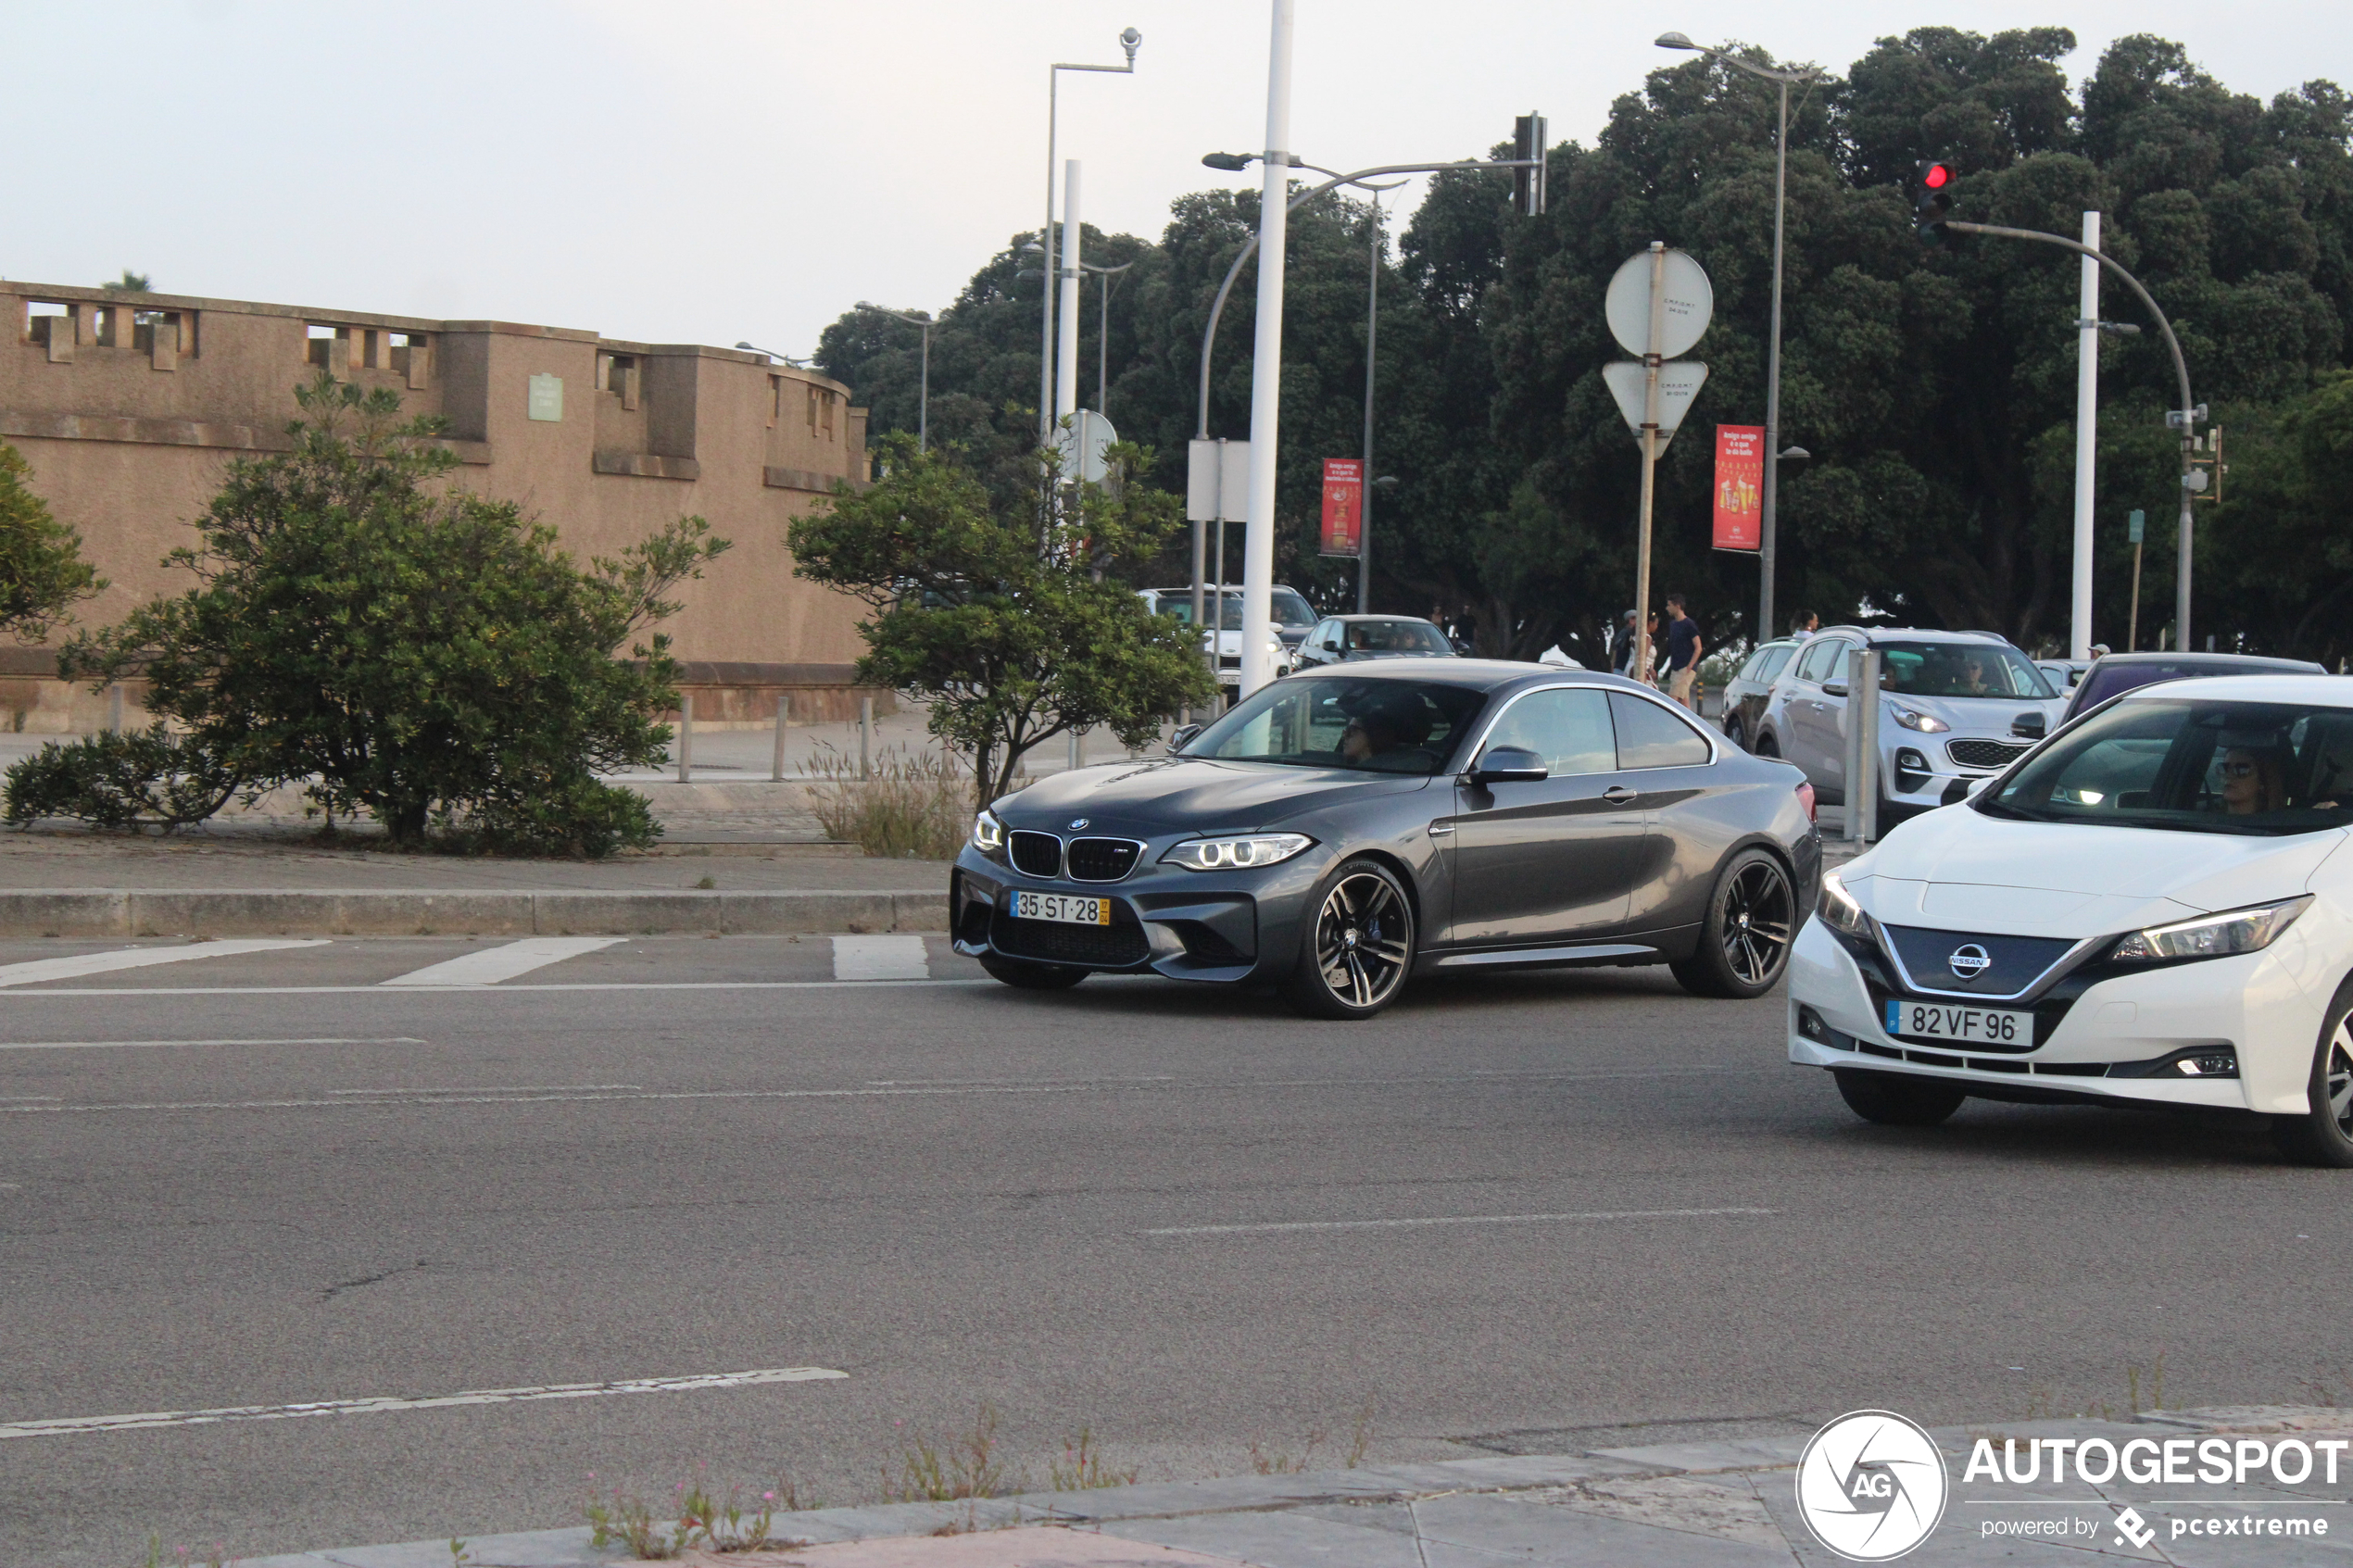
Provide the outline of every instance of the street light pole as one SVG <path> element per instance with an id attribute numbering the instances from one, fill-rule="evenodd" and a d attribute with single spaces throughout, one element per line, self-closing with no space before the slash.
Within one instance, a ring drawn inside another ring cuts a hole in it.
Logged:
<path id="1" fill-rule="evenodd" d="M 1271 596 L 1287 229 L 1290 94 L 1295 0 L 1272 0 L 1267 112 L 1259 232 L 1260 266 L 1256 307 L 1248 499 L 1246 508 L 1242 634 L 1237 696 L 1247 697 L 1273 678 L 1265 645 L 1271 633 Z"/>
<path id="2" fill-rule="evenodd" d="M 1810 68 L 1796 71 L 1772 70 L 1721 50 L 1698 45 L 1681 32 L 1669 31 L 1655 41 L 1659 47 L 1699 52 L 1719 62 L 1777 84 L 1779 100 L 1768 369 L 1764 474 L 1759 521 L 1760 608 L 1755 640 L 1760 643 L 1773 637 L 1777 558 L 1778 476 L 1780 445 L 1779 399 L 1781 353 L 1786 166 L 1790 85 L 1821 80 L 1821 73 Z"/>
<path id="3" fill-rule="evenodd" d="M 1038 434 L 1040 446 L 1050 444 L 1053 420 L 1054 395 L 1056 284 L 1054 210 L 1058 123 L 1058 73 L 1064 70 L 1131 75 L 1142 34 L 1130 26 L 1118 38 L 1126 55 L 1126 65 L 1117 67 L 1061 62 L 1050 65 L 1050 99 L 1046 223 L 1040 238 L 1044 250 L 1042 267 L 1046 282 L 1041 314 L 1041 383 Z"/>
<path id="4" fill-rule="evenodd" d="M 901 313 L 866 301 L 860 301 L 857 308 L 884 315 L 920 328 L 922 334 L 920 398 L 919 408 L 919 452 L 927 450 L 928 372 L 929 340 L 935 321 L 928 312 Z"/>
<path id="5" fill-rule="evenodd" d="M 1372 193 L 1369 245 L 1367 338 L 1363 442 L 1363 483 L 1358 537 L 1358 572 L 1356 613 L 1369 614 L 1370 539 L 1375 483 L 1373 476 L 1378 296 L 1382 235 L 1379 204 L 1379 194 L 1402 186 L 1403 180 L 1385 185 L 1364 187 Z"/>
<path id="6" fill-rule="evenodd" d="M 1108 267 L 1081 262 L 1082 270 L 1105 279 L 1101 305 L 1101 323 L 1099 332 L 1099 382 L 1097 413 L 1107 415 L 1107 358 L 1109 308 L 1112 295 L 1117 285 L 1118 276 L 1136 265 L 1132 262 Z"/>

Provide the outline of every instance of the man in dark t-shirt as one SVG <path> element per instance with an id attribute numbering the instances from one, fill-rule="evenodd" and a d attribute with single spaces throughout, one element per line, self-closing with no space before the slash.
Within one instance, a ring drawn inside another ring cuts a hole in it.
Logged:
<path id="1" fill-rule="evenodd" d="M 1668 694 L 1672 699 L 1692 709 L 1696 708 L 1693 693 L 1696 666 L 1705 649 L 1696 622 L 1689 617 L 1685 600 L 1680 595 L 1669 595 L 1666 601 L 1668 621 L 1666 633 L 1668 657 Z"/>

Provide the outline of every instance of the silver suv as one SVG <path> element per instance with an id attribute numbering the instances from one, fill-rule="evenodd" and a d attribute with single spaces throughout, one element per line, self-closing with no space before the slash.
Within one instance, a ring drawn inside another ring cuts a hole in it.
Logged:
<path id="1" fill-rule="evenodd" d="M 1822 630 L 1807 642 L 1776 682 L 1759 722 L 1753 748 L 1760 755 L 1779 756 L 1801 768 L 1824 803 L 1843 803 L 1848 654 L 1866 646 L 1881 654 L 1881 709 L 1879 725 L 1880 821 L 1882 824 L 1964 798 L 1970 782 L 2006 768 L 2059 723 L 2065 702 L 2024 653 L 1994 633 L 1840 626 Z"/>

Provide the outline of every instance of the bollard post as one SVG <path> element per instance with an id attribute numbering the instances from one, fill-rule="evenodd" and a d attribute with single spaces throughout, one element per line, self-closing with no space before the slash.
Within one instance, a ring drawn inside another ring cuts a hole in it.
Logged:
<path id="1" fill-rule="evenodd" d="M 780 690 L 777 698 L 772 761 L 772 782 L 782 782 L 785 777 L 789 705 L 789 694 Z"/>
<path id="2" fill-rule="evenodd" d="M 859 775 L 862 781 L 871 777 L 871 743 L 873 721 L 873 700 L 871 696 L 862 696 L 861 701 L 859 742 L 860 748 Z"/>
<path id="3" fill-rule="evenodd" d="M 1076 727 L 1068 732 L 1066 766 L 1068 770 L 1076 771 L 1082 764 L 1082 746 L 1080 733 Z"/>
<path id="4" fill-rule="evenodd" d="M 690 782 L 692 759 L 693 726 L 693 694 L 690 689 L 681 692 L 680 711 L 681 715 L 677 736 L 677 781 L 683 784 Z"/>
<path id="5" fill-rule="evenodd" d="M 1882 656 L 1876 650 L 1856 649 L 1849 654 L 1846 707 L 1846 763 L 1843 784 L 1845 838 L 1852 843 L 1875 842 L 1878 836 L 1879 693 Z"/>
<path id="6" fill-rule="evenodd" d="M 122 734 L 124 719 L 124 690 L 120 682 L 110 684 L 108 690 L 107 733 L 118 734 Z"/>

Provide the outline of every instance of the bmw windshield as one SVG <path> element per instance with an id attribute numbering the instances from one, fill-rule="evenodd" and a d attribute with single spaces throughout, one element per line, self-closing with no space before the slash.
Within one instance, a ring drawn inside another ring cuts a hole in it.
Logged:
<path id="1" fill-rule="evenodd" d="M 1420 775 L 1435 774 L 1485 702 L 1483 692 L 1433 682 L 1317 676 L 1278 681 L 1260 689 L 1189 744 L 1182 753 L 1189 757 Z"/>
<path id="2" fill-rule="evenodd" d="M 2148 699 L 2126 700 L 2063 734 L 2022 765 L 2005 785 L 1976 802 L 1978 810 L 1996 818 L 2259 835 L 2287 835 L 2353 824 L 2353 709 L 2300 704 Z"/>

